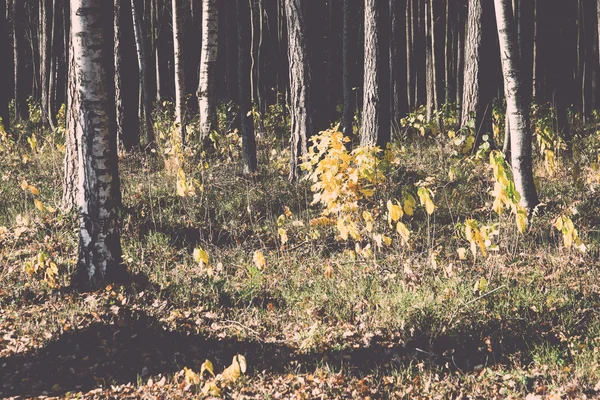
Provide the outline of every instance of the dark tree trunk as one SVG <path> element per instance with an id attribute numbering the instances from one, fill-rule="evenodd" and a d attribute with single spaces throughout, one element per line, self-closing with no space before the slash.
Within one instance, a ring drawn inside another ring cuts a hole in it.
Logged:
<path id="1" fill-rule="evenodd" d="M 390 140 L 390 100 L 389 41 L 389 0 L 365 0 L 365 24 L 364 89 L 361 137 L 361 145 L 376 145 L 383 149 Z"/>
<path id="2" fill-rule="evenodd" d="M 136 59 L 133 55 L 136 51 L 133 30 L 133 22 L 131 16 L 131 3 L 127 1 L 114 0 L 114 52 L 116 124 L 116 129 L 118 141 L 127 152 L 140 145 L 139 130 L 139 124 L 137 116 L 139 107 L 138 80 L 138 71 L 135 67 Z"/>
<path id="3" fill-rule="evenodd" d="M 238 72 L 239 108 L 241 126 L 242 146 L 242 163 L 243 173 L 248 174 L 256 171 L 257 167 L 256 146 L 254 128 L 254 120 L 252 112 L 251 83 L 250 45 L 251 41 L 250 14 L 247 0 L 237 0 L 238 61 Z"/>
<path id="4" fill-rule="evenodd" d="M 412 17 L 413 6 L 412 8 L 413 0 L 407 0 L 405 12 L 406 28 L 406 78 L 407 92 L 408 110 L 413 109 L 415 106 L 414 93 L 415 95 L 415 83 L 414 74 L 415 70 L 414 43 L 413 15 Z"/>
<path id="5" fill-rule="evenodd" d="M 344 136 L 353 137 L 353 125 L 354 115 L 356 108 L 356 103 L 353 91 L 353 75 L 355 59 L 356 55 L 354 51 L 356 40 L 355 36 L 354 23 L 355 14 L 353 6 L 354 0 L 343 0 L 343 35 L 342 39 L 343 43 L 343 49 L 342 53 L 343 69 L 342 83 L 343 89 L 343 103 L 344 107 L 341 126 Z"/>
<path id="6" fill-rule="evenodd" d="M 8 106 L 10 97 L 10 86 L 7 77 L 11 75 L 10 65 L 7 61 L 11 56 L 10 54 L 8 29 L 6 15 L 6 0 L 0 0 L 0 53 L 5 61 L 0 63 L 0 76 L 5 77 L 6 78 L 0 79 L 0 115 L 1 123 L 5 130 L 10 130 L 10 125 L 9 110 Z"/>
<path id="7" fill-rule="evenodd" d="M 482 1 L 477 0 L 470 0 L 468 7 L 467 32 L 465 40 L 465 67 L 464 72 L 463 85 L 461 121 L 461 126 L 465 126 L 470 118 L 470 113 L 476 113 L 476 127 L 479 121 L 477 115 L 481 115 L 480 86 L 480 79 L 481 58 L 483 9 Z"/>
<path id="8" fill-rule="evenodd" d="M 24 26 L 25 20 L 25 1 L 13 0 L 12 7 L 12 25 L 14 70 L 13 73 L 15 109 L 15 118 L 27 121 L 28 117 L 27 96 L 25 70 L 25 50 L 26 42 Z"/>
<path id="9" fill-rule="evenodd" d="M 313 133 L 313 114 L 311 92 L 311 69 L 307 51 L 306 20 L 302 0 L 284 0 L 287 23 L 288 37 L 288 48 L 290 92 L 291 134 L 290 140 L 291 144 L 290 174 L 289 179 L 293 181 L 298 179 L 300 175 L 299 164 L 308 151 L 308 138 Z"/>
<path id="10" fill-rule="evenodd" d="M 42 123 L 50 123 L 52 116 L 48 113 L 50 101 L 50 91 L 49 86 L 52 79 L 51 74 L 52 42 L 52 26 L 53 0 L 39 0 L 39 18 L 40 22 L 38 38 L 39 42 L 40 64 L 41 99 L 42 119 Z"/>
<path id="11" fill-rule="evenodd" d="M 147 140 L 147 146 L 153 147 L 155 139 L 151 120 L 152 108 L 152 103 L 153 99 L 150 80 L 149 71 L 152 66 L 149 61 L 145 30 L 144 28 L 142 4 L 140 0 L 131 0 L 131 10 L 136 48 L 138 68 L 140 101 L 140 108 L 138 114 L 141 121 L 143 121 L 143 125 Z"/>
<path id="12" fill-rule="evenodd" d="M 406 30 L 405 26 L 406 22 L 406 0 L 397 1 L 395 0 L 389 0 L 391 26 L 390 29 L 390 68 L 391 90 L 391 116 L 392 130 L 396 132 L 400 130 L 400 119 L 405 116 L 408 110 L 407 87 L 406 76 L 407 78 L 406 45 Z"/>

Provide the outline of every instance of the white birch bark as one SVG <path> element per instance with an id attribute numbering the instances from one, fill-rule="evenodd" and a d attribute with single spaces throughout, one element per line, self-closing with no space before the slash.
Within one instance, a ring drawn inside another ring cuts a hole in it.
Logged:
<path id="1" fill-rule="evenodd" d="M 507 106 L 506 116 L 510 131 L 511 159 L 515 187 L 521 196 L 521 203 L 529 212 L 539 203 L 533 178 L 532 163 L 532 142 L 528 110 L 528 106 L 524 100 L 524 90 L 521 71 L 516 28 L 510 0 L 494 0 L 499 39 L 505 94 Z"/>
<path id="2" fill-rule="evenodd" d="M 176 122 L 179 126 L 181 141 L 185 144 L 185 134 L 186 130 L 185 123 L 186 112 L 185 95 L 185 84 L 183 44 L 183 7 L 180 0 L 172 0 L 173 24 L 174 58 L 175 84 L 175 114 Z"/>
<path id="3" fill-rule="evenodd" d="M 218 49 L 218 11 L 216 0 L 204 0 L 203 4 L 202 19 L 202 46 L 200 62 L 199 86 L 197 92 L 200 120 L 200 130 L 201 138 L 207 138 L 212 130 L 217 129 L 216 100 L 216 81 L 215 72 Z"/>
<path id="4" fill-rule="evenodd" d="M 106 44 L 111 42 L 109 36 L 112 32 L 108 28 L 112 26 L 112 2 L 92 0 L 71 0 L 71 35 L 73 55 L 73 67 L 70 72 L 74 83 L 74 100 L 70 103 L 75 106 L 73 126 L 77 143 L 77 173 L 78 177 L 76 199 L 79 216 L 79 246 L 78 273 L 76 277 L 83 286 L 95 286 L 101 283 L 119 268 L 121 260 L 121 251 L 118 224 L 117 208 L 120 204 L 120 194 L 117 161 L 114 113 L 112 109 L 114 104 L 109 87 L 112 82 L 112 49 Z"/>

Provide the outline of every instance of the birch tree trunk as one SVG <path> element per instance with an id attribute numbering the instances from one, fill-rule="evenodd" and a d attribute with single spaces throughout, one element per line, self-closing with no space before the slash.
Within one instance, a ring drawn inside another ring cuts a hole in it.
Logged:
<path id="1" fill-rule="evenodd" d="M 6 77 L 10 76 L 10 72 L 9 63 L 6 61 L 4 62 L 0 62 L 0 76 L 1 76 L 6 78 L 0 79 L 0 115 L 1 123 L 6 131 L 10 129 L 9 109 L 8 107 L 10 96 L 9 91 L 10 91 L 8 79 Z M 8 29 L 6 15 L 6 0 L 0 0 L 0 53 L 5 61 L 10 58 L 10 55 Z"/>
<path id="2" fill-rule="evenodd" d="M 539 203 L 533 178 L 532 163 L 532 138 L 528 111 L 529 107 L 525 102 L 525 90 L 523 86 L 518 47 L 517 31 L 511 6 L 510 0 L 494 0 L 498 32 L 506 101 L 507 105 L 507 119 L 510 126 L 511 152 L 511 161 L 515 186 L 521 197 L 521 205 L 525 207 L 529 213 Z"/>
<path id="3" fill-rule="evenodd" d="M 68 50 L 68 58 L 66 61 L 67 76 L 66 115 L 65 157 L 64 166 L 63 193 L 60 207 L 66 212 L 71 210 L 76 206 L 79 175 L 78 174 L 78 150 L 79 146 L 78 138 L 76 134 L 76 126 L 77 110 L 79 109 L 78 98 L 76 95 L 76 84 L 75 63 L 72 37 L 69 35 L 67 46 Z"/>
<path id="4" fill-rule="evenodd" d="M 237 21 L 238 55 L 238 84 L 239 108 L 242 143 L 242 166 L 244 174 L 248 174 L 256 171 L 257 167 L 256 148 L 254 126 L 254 119 L 252 113 L 252 83 L 251 81 L 252 69 L 250 61 L 251 55 L 250 49 L 251 37 L 250 16 L 248 4 L 248 0 L 237 0 Z"/>
<path id="5" fill-rule="evenodd" d="M 365 0 L 364 78 L 363 109 L 361 135 L 361 145 L 372 146 L 377 145 L 383 149 L 390 140 L 390 99 L 389 84 L 390 80 L 389 61 L 389 37 L 388 32 L 389 4 L 388 0 Z"/>
<path id="6" fill-rule="evenodd" d="M 173 24 L 174 61 L 175 83 L 175 118 L 179 128 L 180 134 L 181 142 L 185 144 L 186 136 L 186 129 L 185 125 L 186 121 L 185 77 L 184 64 L 183 20 L 183 7 L 182 0 L 172 0 Z"/>
<path id="7" fill-rule="evenodd" d="M 95 0 L 71 0 L 71 30 L 74 67 L 71 71 L 73 75 L 75 101 L 71 104 L 76 104 L 74 124 L 73 128 L 76 134 L 78 159 L 78 180 L 77 203 L 79 218 L 79 252 L 75 282 L 85 287 L 96 287 L 108 279 L 118 279 L 124 270 L 121 264 L 121 250 L 118 223 L 118 209 L 121 200 L 117 161 L 113 92 L 111 88 L 113 63 L 112 56 L 112 45 L 113 3 L 106 1 L 99 2 Z"/>
<path id="8" fill-rule="evenodd" d="M 200 67 L 199 84 L 197 92 L 200 120 L 200 131 L 201 139 L 206 139 L 217 126 L 216 101 L 217 101 L 216 90 L 216 78 L 215 74 L 218 50 L 218 10 L 216 0 L 204 0 L 203 4 L 202 19 L 202 46 L 200 62 Z"/>
<path id="9" fill-rule="evenodd" d="M 308 153 L 308 138 L 313 132 L 313 116 L 311 92 L 311 70 L 306 45 L 307 41 L 306 32 L 307 27 L 302 0 L 284 0 L 288 34 L 288 49 L 290 92 L 291 134 L 290 182 L 298 179 L 300 175 L 299 165 L 301 158 Z"/>

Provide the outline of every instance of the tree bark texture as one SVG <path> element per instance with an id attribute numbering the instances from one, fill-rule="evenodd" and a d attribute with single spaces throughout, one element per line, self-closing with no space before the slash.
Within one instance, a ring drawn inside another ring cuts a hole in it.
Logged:
<path id="1" fill-rule="evenodd" d="M 136 60 L 133 56 L 136 50 L 133 38 L 133 21 L 131 15 L 131 3 L 127 1 L 114 0 L 114 53 L 116 124 L 117 137 L 124 150 L 129 151 L 140 144 L 138 115 L 139 103 L 138 73 L 137 68 L 133 68 Z"/>
<path id="2" fill-rule="evenodd" d="M 8 106 L 10 98 L 10 87 L 8 79 L 6 77 L 10 76 L 10 64 L 6 61 L 11 57 L 9 45 L 9 41 L 8 28 L 6 16 L 6 0 L 0 0 L 0 53 L 5 61 L 0 63 L 0 76 L 5 77 L 0 80 L 0 115 L 1 123 L 6 131 L 10 129 L 9 107 Z"/>
<path id="3" fill-rule="evenodd" d="M 407 87 L 406 76 L 407 72 L 406 49 L 406 30 L 405 26 L 406 22 L 406 0 L 390 0 L 389 4 L 390 10 L 390 19 L 391 23 L 390 30 L 390 34 L 391 42 L 389 47 L 390 51 L 389 57 L 390 65 L 391 93 L 391 116 L 392 130 L 397 133 L 400 129 L 400 119 L 404 117 L 408 110 Z"/>
<path id="4" fill-rule="evenodd" d="M 77 204 L 79 216 L 79 251 L 76 280 L 85 287 L 96 287 L 107 279 L 113 279 L 123 270 L 121 264 L 121 250 L 118 223 L 118 209 L 120 205 L 120 190 L 117 161 L 116 137 L 114 115 L 114 94 L 111 88 L 113 63 L 112 54 L 113 48 L 112 43 L 113 3 L 90 0 L 71 0 L 71 29 L 74 67 L 71 71 L 74 76 L 75 115 L 73 128 L 76 134 L 78 159 L 77 168 L 78 177 Z"/>
<path id="5" fill-rule="evenodd" d="M 186 102 L 184 58 L 183 27 L 183 15 L 184 9 L 182 0 L 172 0 L 173 20 L 174 65 L 175 75 L 175 119 L 179 130 L 182 143 L 186 142 Z"/>
<path id="6" fill-rule="evenodd" d="M 52 9 L 53 0 L 39 0 L 39 19 L 40 21 L 38 37 L 39 43 L 40 65 L 41 97 L 42 123 L 50 123 L 52 116 L 49 114 L 50 94 L 49 86 L 52 79 L 50 66 L 52 46 Z"/>
<path id="7" fill-rule="evenodd" d="M 152 104 L 153 98 L 151 88 L 150 78 L 148 70 L 152 67 L 149 62 L 148 51 L 146 44 L 146 38 L 143 20 L 143 14 L 142 5 L 139 0 L 131 0 L 131 10 L 137 56 L 140 93 L 141 103 L 140 102 L 139 119 L 143 122 L 144 130 L 146 134 L 147 142 L 147 146 L 154 146 L 155 139 L 151 120 L 152 114 Z"/>
<path id="8" fill-rule="evenodd" d="M 215 76 L 218 50 L 218 12 L 216 0 L 203 0 L 202 25 L 202 44 L 200 63 L 200 67 L 199 84 L 197 92 L 200 121 L 200 134 L 202 139 L 207 138 L 212 130 L 217 129 L 217 123 L 216 104 L 217 100 L 216 85 L 216 78 Z"/>
<path id="9" fill-rule="evenodd" d="M 356 108 L 355 100 L 353 92 L 353 86 L 351 77 L 354 54 L 353 49 L 355 41 L 353 31 L 353 6 L 354 0 L 343 0 L 343 30 L 342 34 L 343 46 L 342 52 L 343 64 L 342 78 L 343 102 L 342 131 L 344 136 L 353 137 L 353 125 L 354 115 Z"/>
<path id="10" fill-rule="evenodd" d="M 389 0 L 365 0 L 364 84 L 361 138 L 361 145 L 373 146 L 377 145 L 383 149 L 390 140 L 390 99 L 389 84 L 390 80 L 389 63 L 389 37 L 388 33 L 389 21 Z"/>
<path id="11" fill-rule="evenodd" d="M 521 196 L 521 203 L 529 212 L 539 203 L 534 183 L 532 167 L 532 137 L 529 118 L 528 106 L 525 102 L 525 92 L 522 81 L 518 48 L 518 37 L 510 0 L 494 0 L 500 48 L 501 59 L 507 108 L 507 119 L 510 126 L 511 156 L 511 162 L 515 187 Z"/>
<path id="12" fill-rule="evenodd" d="M 13 73 L 15 110 L 15 118 L 23 120 L 28 119 L 28 109 L 26 99 L 26 95 L 28 91 L 25 84 L 25 38 L 25 32 L 23 24 L 25 23 L 25 2 L 17 0 L 13 0 L 12 5 L 12 26 L 13 48 L 13 65 L 14 69 Z"/>
<path id="13" fill-rule="evenodd" d="M 481 58 L 483 6 L 481 0 L 469 0 L 465 42 L 463 89 L 461 107 L 461 126 L 465 126 L 470 118 L 470 113 L 480 114 L 480 76 Z M 477 116 L 476 121 L 478 122 Z"/>
<path id="14" fill-rule="evenodd" d="M 290 181 L 298 180 L 300 174 L 299 165 L 301 158 L 308 153 L 308 141 L 309 135 L 313 134 L 313 116 L 311 92 L 311 70 L 307 50 L 306 23 L 305 12 L 302 6 L 303 0 L 284 0 L 288 34 L 289 85 L 290 89 L 291 140 Z"/>
<path id="15" fill-rule="evenodd" d="M 256 148 L 254 126 L 254 118 L 252 113 L 251 70 L 251 65 L 250 61 L 251 55 L 250 50 L 251 36 L 250 17 L 247 0 L 237 0 L 238 64 L 238 83 L 239 109 L 241 126 L 242 148 L 242 167 L 244 175 L 256 171 L 257 167 Z"/>

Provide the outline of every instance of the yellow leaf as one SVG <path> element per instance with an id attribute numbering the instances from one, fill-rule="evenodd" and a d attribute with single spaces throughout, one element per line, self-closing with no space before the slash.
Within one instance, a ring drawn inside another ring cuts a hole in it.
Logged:
<path id="1" fill-rule="evenodd" d="M 392 238 L 389 237 L 384 235 L 383 237 L 383 241 L 386 246 L 390 246 L 392 243 Z"/>
<path id="2" fill-rule="evenodd" d="M 390 200 L 387 201 L 388 218 L 388 222 L 390 225 L 394 222 L 398 221 L 402 216 L 403 215 L 403 211 L 401 206 L 397 204 L 395 204 Z"/>
<path id="3" fill-rule="evenodd" d="M 341 238 L 345 241 L 348 239 L 349 230 L 344 222 L 344 220 L 340 218 L 337 223 L 337 228 L 339 232 Z"/>
<path id="4" fill-rule="evenodd" d="M 206 371 L 212 375 L 213 377 L 215 376 L 212 362 L 208 359 L 202 364 L 200 372 L 200 376 L 204 376 L 204 372 Z"/>
<path id="5" fill-rule="evenodd" d="M 281 228 L 279 228 L 278 231 L 278 233 L 280 237 L 282 244 L 283 245 L 285 245 L 287 243 L 288 239 L 287 232 L 285 229 Z"/>
<path id="6" fill-rule="evenodd" d="M 260 270 L 261 270 L 265 267 L 266 263 L 265 257 L 264 256 L 262 252 L 257 250 L 256 252 L 255 250 L 253 257 L 253 261 L 256 267 Z"/>
<path id="7" fill-rule="evenodd" d="M 207 265 L 209 264 L 209 256 L 207 252 L 203 249 L 201 247 L 199 248 L 195 248 L 193 252 L 193 257 L 195 262 L 199 263 L 203 263 Z"/>
<path id="8" fill-rule="evenodd" d="M 283 214 L 279 216 L 277 220 L 277 225 L 281 227 L 284 223 L 286 218 Z"/>
<path id="9" fill-rule="evenodd" d="M 208 396 L 217 397 L 221 397 L 221 391 L 214 381 L 209 381 L 211 382 L 206 382 L 202 389 L 202 391 L 203 395 Z"/>
<path id="10" fill-rule="evenodd" d="M 43 203 L 39 200 L 38 199 L 34 199 L 34 203 L 36 208 L 37 209 L 42 212 L 44 211 L 44 207 Z"/>
<path id="11" fill-rule="evenodd" d="M 527 225 L 527 214 L 525 210 L 524 209 L 520 209 L 519 211 L 518 209 L 516 216 L 516 220 L 518 231 L 522 234 L 526 233 Z"/>
<path id="12" fill-rule="evenodd" d="M 360 191 L 364 196 L 368 198 L 368 197 L 372 197 L 374 194 L 375 193 L 374 190 L 370 189 L 361 189 Z"/>
<path id="13" fill-rule="evenodd" d="M 431 197 L 432 192 L 428 189 L 424 187 L 422 187 L 418 189 L 418 194 L 421 204 L 425 206 L 426 210 L 426 211 L 429 215 L 433 214 L 433 213 L 435 209 L 435 205 L 432 200 Z"/>
<path id="14" fill-rule="evenodd" d="M 222 376 L 225 381 L 229 382 L 233 382 L 237 381 L 240 377 L 246 370 L 246 361 L 243 355 L 237 355 L 233 357 L 232 364 L 223 371 Z"/>
<path id="15" fill-rule="evenodd" d="M 200 383 L 201 377 L 196 373 L 192 370 L 186 367 L 184 367 L 184 377 L 186 384 L 191 385 L 196 385 Z"/>
<path id="16" fill-rule="evenodd" d="M 414 209 L 416 205 L 416 200 L 411 194 L 407 193 L 404 196 L 404 210 L 408 216 L 412 216 L 414 212 Z"/>
<path id="17" fill-rule="evenodd" d="M 398 222 L 396 226 L 397 231 L 400 235 L 403 241 L 403 243 L 407 243 L 410 237 L 410 231 L 406 226 L 406 225 L 401 222 Z"/>
<path id="18" fill-rule="evenodd" d="M 325 278 L 329 278 L 328 279 L 332 278 L 334 272 L 334 268 L 329 264 L 327 264 L 325 268 L 324 273 Z"/>
<path id="19" fill-rule="evenodd" d="M 460 260 L 466 260 L 466 249 L 461 247 L 457 249 L 457 252 Z"/>

